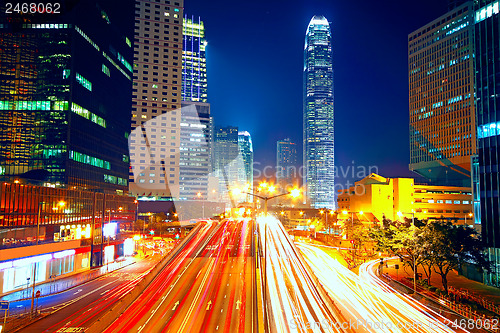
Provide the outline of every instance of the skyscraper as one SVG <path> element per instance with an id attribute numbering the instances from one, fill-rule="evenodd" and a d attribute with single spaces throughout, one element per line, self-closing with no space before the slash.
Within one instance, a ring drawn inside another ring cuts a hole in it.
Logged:
<path id="1" fill-rule="evenodd" d="M 304 150 L 304 158 L 306 194 L 310 204 L 316 208 L 325 207 L 331 209 L 335 208 L 334 177 L 334 105 L 333 82 L 332 41 L 332 36 L 329 24 L 324 16 L 315 16 L 311 19 L 306 32 L 304 54 L 304 70 L 303 74 L 304 90 L 303 104 Z"/>
<path id="2" fill-rule="evenodd" d="M 128 177 L 129 159 L 127 140 L 130 130 L 130 102 L 132 83 L 132 23 L 133 1 L 110 1 L 103 4 L 96 1 L 82 1 L 69 4 L 62 3 L 61 15 L 46 14 L 42 15 L 4 14 L 0 30 L 0 176 L 20 175 L 25 178 L 37 179 L 50 186 L 73 185 L 91 189 L 101 189 L 122 193 L 128 189 Z M 120 7 L 121 18 L 115 10 Z"/>
<path id="3" fill-rule="evenodd" d="M 246 131 L 238 131 L 238 141 L 239 151 L 242 157 L 243 163 L 243 168 L 238 168 L 238 184 L 247 184 L 250 186 L 248 191 L 252 192 L 253 186 L 253 148 L 252 139 L 250 133 Z M 248 197 L 249 201 L 251 201 L 251 196 Z"/>
<path id="4" fill-rule="evenodd" d="M 500 61 L 497 55 L 500 53 L 500 41 L 498 37 L 498 32 L 500 28 L 500 14 L 499 1 L 488 0 L 474 1 L 475 45 L 476 91 L 477 139 L 477 160 L 474 169 L 478 173 L 475 174 L 474 195 L 478 197 L 480 203 L 479 207 L 475 207 L 475 219 L 481 219 L 482 238 L 488 250 L 489 258 L 493 263 L 492 274 L 488 275 L 486 282 L 495 285 L 500 285 L 500 227 L 499 223 L 500 217 L 499 211 L 500 203 L 500 176 L 498 168 L 498 157 L 500 153 L 500 79 Z"/>
<path id="5" fill-rule="evenodd" d="M 210 104 L 206 103 L 190 102 L 182 102 L 180 130 L 179 183 L 179 200 L 192 200 L 196 198 L 202 198 L 206 200 L 207 196 L 208 182 L 208 177 L 211 172 L 210 157 Z"/>
<path id="6" fill-rule="evenodd" d="M 183 0 L 173 1 L 162 0 L 157 2 L 152 2 L 144 0 L 136 0 L 135 26 L 134 65 L 132 106 L 132 131 L 129 142 L 131 167 L 130 182 L 130 191 L 135 194 L 145 199 L 170 200 L 179 196 L 179 150 L 180 144 L 182 57 L 182 34 Z"/>
<path id="7" fill-rule="evenodd" d="M 232 184 L 236 184 L 238 180 L 238 171 L 230 164 L 235 160 L 236 160 L 239 154 L 238 135 L 238 128 L 229 126 L 225 127 L 215 126 L 214 129 L 213 156 L 213 167 L 215 176 L 219 178 L 219 192 L 222 197 L 227 197 L 228 191 Z"/>
<path id="8" fill-rule="evenodd" d="M 456 7 L 451 11 L 408 35 L 409 108 L 410 118 L 410 169 L 436 185 L 470 186 L 471 157 L 476 151 L 474 115 L 474 25 L 472 19 L 472 3 Z"/>
<path id="9" fill-rule="evenodd" d="M 296 185 L 296 171 L 297 155 L 296 144 L 288 138 L 283 140 L 277 141 L 277 154 L 276 171 L 277 183 L 283 188 L 292 185 Z"/>
<path id="10" fill-rule="evenodd" d="M 207 102 L 207 80 L 206 67 L 205 46 L 206 48 L 205 31 L 203 21 L 198 17 L 197 22 L 193 17 L 189 19 L 186 15 L 183 20 L 183 46 L 182 57 L 183 61 L 182 72 L 182 101 Z"/>

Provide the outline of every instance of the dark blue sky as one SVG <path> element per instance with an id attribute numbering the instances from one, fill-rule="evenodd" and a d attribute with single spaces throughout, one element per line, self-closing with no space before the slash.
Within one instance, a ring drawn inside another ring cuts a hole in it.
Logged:
<path id="1" fill-rule="evenodd" d="M 391 177 L 412 175 L 408 170 L 409 156 L 408 111 L 407 38 L 408 34 L 445 13 L 447 9 L 447 0 L 317 1 L 295 0 L 281 1 L 185 0 L 185 14 L 200 16 L 205 24 L 208 45 L 207 49 L 209 100 L 216 125 L 234 125 L 251 133 L 254 145 L 254 160 L 262 165 L 275 165 L 276 140 L 289 137 L 299 145 L 300 157 L 302 149 L 302 86 L 303 51 L 306 28 L 313 14 L 324 15 L 331 23 L 333 43 L 335 111 L 335 165 L 352 174 L 352 169 L 345 169 L 354 163 L 357 167 L 377 166 L 381 175 Z"/>

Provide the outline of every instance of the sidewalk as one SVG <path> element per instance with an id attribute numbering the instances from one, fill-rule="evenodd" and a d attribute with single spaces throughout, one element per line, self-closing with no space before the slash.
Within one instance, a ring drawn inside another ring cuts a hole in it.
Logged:
<path id="1" fill-rule="evenodd" d="M 500 304 L 500 289 L 495 287 L 489 286 L 482 283 L 471 280 L 459 275 L 455 271 L 451 271 L 447 276 L 448 282 L 448 286 L 453 288 L 466 290 L 478 296 L 496 304 Z M 399 262 L 399 260 L 390 260 L 388 263 L 388 269 L 384 264 L 383 271 L 384 274 L 389 274 L 395 280 L 398 276 L 400 280 L 407 277 L 413 277 L 413 272 L 410 268 L 406 268 L 406 273 L 403 267 L 403 263 Z M 431 274 L 431 285 L 440 289 L 443 290 L 441 280 L 441 276 L 434 272 Z M 419 266 L 418 273 L 422 273 L 422 278 L 426 280 L 426 276 L 423 270 Z M 394 268 L 395 264 L 399 264 L 399 271 Z"/>
<path id="2" fill-rule="evenodd" d="M 47 296 L 65 291 L 69 289 L 116 270 L 134 263 L 139 259 L 134 257 L 130 257 L 94 269 L 81 272 L 59 278 L 57 278 L 51 282 L 45 282 L 35 285 L 35 292 L 40 290 L 40 297 Z M 15 291 L 0 297 L 0 301 L 6 301 L 13 302 L 32 298 L 32 285 L 27 289 Z"/>

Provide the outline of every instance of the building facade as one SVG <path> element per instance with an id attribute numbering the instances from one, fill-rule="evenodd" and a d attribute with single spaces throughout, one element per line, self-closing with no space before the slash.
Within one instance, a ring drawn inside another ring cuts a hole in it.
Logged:
<path id="1" fill-rule="evenodd" d="M 208 194 L 208 177 L 211 172 L 210 143 L 210 104 L 198 102 L 182 102 L 180 130 L 181 135 L 180 140 L 179 173 L 180 177 L 179 182 L 179 200 L 207 200 Z"/>
<path id="2" fill-rule="evenodd" d="M 127 139 L 130 132 L 130 101 L 132 85 L 132 23 L 133 3 L 129 1 L 111 1 L 101 4 L 95 1 L 85 1 L 73 5 L 63 4 L 61 9 L 62 15 L 25 15 L 7 14 L 2 10 L 2 23 L 0 27 L 0 137 L 0 177 L 10 178 L 15 177 L 37 180 L 49 186 L 71 185 L 89 189 L 123 193 L 128 190 L 128 178 L 129 158 Z M 124 12 L 121 17 L 115 12 L 118 5 Z"/>
<path id="3" fill-rule="evenodd" d="M 207 89 L 207 82 L 206 61 L 205 50 L 207 43 L 205 39 L 205 31 L 204 24 L 199 17 L 196 20 L 193 15 L 190 19 L 186 15 L 183 20 L 183 44 L 182 57 L 183 61 L 182 72 L 182 101 L 202 102 L 206 103 L 208 98 Z"/>
<path id="4" fill-rule="evenodd" d="M 242 158 L 243 164 L 243 168 L 238 168 L 238 184 L 248 184 L 248 191 L 253 193 L 253 145 L 251 136 L 249 132 L 245 131 L 238 131 L 238 141 L 239 151 Z M 248 196 L 246 201 L 251 202 L 253 201 L 253 197 L 249 195 Z"/>
<path id="5" fill-rule="evenodd" d="M 0 226 L 2 233 L 0 240 L 0 293 L 4 293 L 27 288 L 27 277 L 33 279 L 32 272 L 36 269 L 36 283 L 49 282 L 51 276 L 62 276 L 82 271 L 111 262 L 120 256 L 127 255 L 127 246 L 132 240 L 124 230 L 131 230 L 137 214 L 137 202 L 133 197 L 80 190 L 69 188 L 57 188 L 18 183 L 0 183 L 0 204 L 2 215 Z"/>
<path id="6" fill-rule="evenodd" d="M 297 186 L 297 151 L 296 144 L 288 138 L 283 140 L 277 141 L 276 175 L 277 183 L 280 187 L 285 188 L 292 186 Z"/>
<path id="7" fill-rule="evenodd" d="M 330 209 L 335 208 L 334 167 L 334 106 L 333 83 L 332 36 L 329 24 L 324 16 L 314 16 L 308 26 L 305 39 L 303 80 L 304 84 L 303 109 L 303 127 L 304 131 L 303 142 L 304 155 L 303 155 L 305 172 L 304 181 L 306 188 L 306 197 L 312 206 L 318 208 L 325 207 Z"/>
<path id="8" fill-rule="evenodd" d="M 346 211 L 346 215 L 355 214 L 360 221 L 381 224 L 384 218 L 394 221 L 413 217 L 421 220 L 438 219 L 444 218 L 452 221 L 457 224 L 465 224 L 474 226 L 474 222 L 472 210 L 472 195 L 470 187 L 441 186 L 416 184 L 412 178 L 386 178 L 373 173 L 354 184 L 355 186 L 339 191 L 338 200 L 339 218 L 342 218 L 342 212 Z"/>
<path id="9" fill-rule="evenodd" d="M 500 176 L 498 166 L 500 146 L 500 60 L 498 56 L 500 49 L 499 33 L 500 29 L 499 1 L 481 0 L 474 2 L 475 44 L 477 134 L 477 157 L 474 164 L 474 168 L 477 172 L 474 176 L 475 180 L 474 188 L 477 192 L 478 203 L 476 213 L 480 218 L 482 229 L 482 238 L 488 251 L 489 257 L 493 264 L 493 273 L 486 275 L 486 283 L 500 286 L 500 196 L 499 192 L 500 184 Z"/>
<path id="10" fill-rule="evenodd" d="M 408 35 L 409 112 L 410 122 L 410 169 L 436 185 L 471 186 L 471 157 L 476 153 L 474 101 L 474 28 L 472 3 L 457 6 L 454 2 L 453 10 Z"/>
<path id="11" fill-rule="evenodd" d="M 183 37 L 182 31 L 183 9 L 183 0 L 151 2 L 144 0 L 136 0 L 135 5 L 135 32 L 132 110 L 132 131 L 129 142 L 130 152 L 130 191 L 142 200 L 172 200 L 179 197 L 180 175 L 179 165 L 180 159 L 179 147 L 181 138 L 180 129 L 181 117 L 182 59 Z"/>
<path id="12" fill-rule="evenodd" d="M 218 179 L 219 184 L 218 189 L 218 193 L 221 200 L 228 202 L 231 200 L 230 196 L 232 188 L 238 184 L 238 157 L 241 156 L 240 153 L 238 141 L 238 128 L 230 126 L 226 127 L 214 126 L 213 158 L 213 163 L 212 167 L 214 176 Z"/>

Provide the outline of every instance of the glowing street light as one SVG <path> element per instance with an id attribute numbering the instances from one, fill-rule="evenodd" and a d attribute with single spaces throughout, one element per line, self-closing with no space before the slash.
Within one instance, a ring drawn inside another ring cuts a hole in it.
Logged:
<path id="1" fill-rule="evenodd" d="M 286 195 L 290 195 L 295 198 L 296 197 L 300 194 L 300 190 L 296 189 L 279 194 L 271 196 L 259 195 L 259 194 L 243 191 L 239 188 L 235 188 L 231 190 L 232 195 L 246 194 L 264 200 L 264 215 L 267 215 L 267 202 L 278 197 L 284 196 Z M 275 192 L 276 191 L 276 187 L 274 185 L 270 185 L 265 182 L 261 182 L 263 183 L 260 183 L 258 189 L 260 190 L 267 189 L 267 191 L 271 194 Z"/>
<path id="2" fill-rule="evenodd" d="M 290 191 L 290 195 L 294 198 L 295 198 L 299 197 L 301 193 L 299 189 L 295 188 Z"/>
<path id="3" fill-rule="evenodd" d="M 467 225 L 467 217 L 468 215 L 470 219 L 471 217 L 472 219 L 473 215 L 470 211 L 469 213 L 465 215 L 465 225 Z"/>

